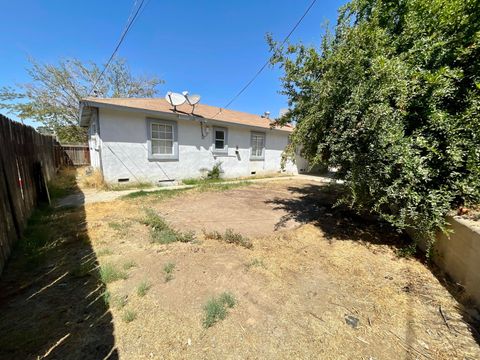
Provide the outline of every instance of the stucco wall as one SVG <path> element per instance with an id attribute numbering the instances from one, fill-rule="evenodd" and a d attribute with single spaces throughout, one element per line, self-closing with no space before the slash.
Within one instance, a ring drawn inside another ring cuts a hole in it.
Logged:
<path id="1" fill-rule="evenodd" d="M 212 131 L 202 139 L 200 124 L 197 120 L 177 120 L 178 132 L 179 160 L 148 160 L 146 115 L 138 112 L 130 112 L 107 109 L 99 109 L 99 115 L 101 158 L 104 177 L 107 182 L 116 182 L 120 179 L 128 178 L 132 181 L 160 183 L 160 181 L 179 180 L 187 178 L 200 177 L 206 170 L 211 169 L 216 162 L 221 161 L 225 178 L 232 177 L 249 176 L 253 171 L 257 174 L 276 172 L 281 170 L 280 164 L 282 152 L 288 141 L 288 133 L 272 130 L 266 130 L 265 160 L 259 161 L 250 161 L 250 140 L 251 128 L 221 125 L 228 128 L 228 156 L 218 156 L 212 153 Z M 297 167 L 289 161 L 285 169 L 287 173 L 297 173 Z M 238 145 L 238 155 L 234 152 Z"/>
<path id="2" fill-rule="evenodd" d="M 437 264 L 443 269 L 457 282 L 464 286 L 466 291 L 474 300 L 479 307 L 480 305 L 480 232 L 472 227 L 464 220 L 451 217 L 446 218 L 450 225 L 450 229 L 454 231 L 449 237 L 442 233 L 438 234 L 435 246 L 434 259 Z"/>
<path id="3" fill-rule="evenodd" d="M 475 302 L 477 306 L 480 306 L 480 231 L 472 226 L 464 219 L 448 216 L 446 221 L 450 224 L 448 228 L 452 232 L 447 235 L 441 232 L 437 233 L 436 240 L 434 245 L 432 254 L 434 262 L 456 282 L 463 286 L 468 296 Z M 426 242 L 413 231 L 408 231 L 410 236 L 415 239 L 422 250 L 426 251 Z"/>

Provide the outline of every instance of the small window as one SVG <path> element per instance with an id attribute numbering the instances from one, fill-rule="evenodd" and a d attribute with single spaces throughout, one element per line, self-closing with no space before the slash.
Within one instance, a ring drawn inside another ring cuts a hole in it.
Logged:
<path id="1" fill-rule="evenodd" d="M 262 160 L 264 159 L 265 147 L 265 133 L 258 133 L 252 132 L 251 137 L 251 159 L 254 160 Z"/>
<path id="2" fill-rule="evenodd" d="M 213 131 L 213 151 L 217 153 L 227 153 L 228 151 L 227 134 L 227 129 L 225 128 L 214 128 Z"/>
<path id="3" fill-rule="evenodd" d="M 177 123 L 174 121 L 147 119 L 148 141 L 148 156 L 149 160 L 178 160 L 178 156 Z"/>

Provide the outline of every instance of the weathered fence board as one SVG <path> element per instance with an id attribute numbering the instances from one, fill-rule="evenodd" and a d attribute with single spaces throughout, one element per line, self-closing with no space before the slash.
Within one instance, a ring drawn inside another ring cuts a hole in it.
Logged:
<path id="1" fill-rule="evenodd" d="M 62 144 L 62 150 L 65 152 L 72 162 L 74 166 L 86 165 L 90 165 L 90 156 L 89 149 L 88 145 L 70 145 Z"/>
<path id="2" fill-rule="evenodd" d="M 29 216 L 40 200 L 43 193 L 41 186 L 43 180 L 51 180 L 61 165 L 69 165 L 69 159 L 63 152 L 60 146 L 53 137 L 39 134 L 31 127 L 15 122 L 0 114 L 0 275 L 14 243 L 20 238 Z"/>

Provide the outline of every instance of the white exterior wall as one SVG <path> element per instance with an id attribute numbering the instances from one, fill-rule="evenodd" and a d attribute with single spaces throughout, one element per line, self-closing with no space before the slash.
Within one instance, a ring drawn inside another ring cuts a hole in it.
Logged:
<path id="1" fill-rule="evenodd" d="M 257 174 L 279 172 L 282 153 L 288 141 L 288 133 L 275 130 L 259 130 L 254 128 L 215 124 L 228 129 L 228 155 L 216 155 L 212 152 L 213 140 L 212 125 L 209 121 L 210 131 L 206 137 L 202 138 L 200 123 L 195 120 L 177 120 L 179 160 L 149 160 L 147 146 L 147 125 L 146 118 L 155 118 L 139 112 L 131 112 L 108 109 L 99 109 L 99 115 L 101 163 L 105 180 L 112 183 L 128 178 L 130 182 L 148 182 L 157 183 L 161 181 L 172 181 L 199 177 L 212 168 L 215 163 L 222 162 L 223 177 L 228 178 L 246 176 L 250 176 L 253 171 Z M 251 131 L 266 133 L 264 160 L 250 161 L 250 147 Z M 296 166 L 289 162 L 284 169 L 288 173 L 297 173 Z M 239 152 L 238 157 L 235 152 L 237 145 Z"/>
<path id="2" fill-rule="evenodd" d="M 96 169 L 98 169 L 101 167 L 100 158 L 100 142 L 101 140 L 98 134 L 98 117 L 96 113 L 93 113 L 90 121 L 90 125 L 88 129 L 88 141 L 90 156 L 91 166 Z"/>

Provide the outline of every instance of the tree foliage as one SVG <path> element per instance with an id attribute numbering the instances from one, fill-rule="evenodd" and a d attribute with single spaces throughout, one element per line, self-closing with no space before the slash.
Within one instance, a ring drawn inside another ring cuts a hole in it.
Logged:
<path id="1" fill-rule="evenodd" d="M 297 125 L 287 154 L 292 154 L 296 147 L 301 147 L 303 155 L 313 164 L 322 164 L 339 168 L 339 175 L 345 179 L 348 193 L 343 200 L 355 209 L 375 212 L 400 229 L 413 228 L 431 240 L 437 228 L 444 230 L 446 213 L 456 206 L 480 202 L 480 0 L 353 0 L 340 10 L 337 24 L 333 33 L 327 31 L 319 48 L 313 48 L 302 44 L 290 45 L 285 50 L 269 37 L 273 54 L 272 63 L 280 65 L 283 70 L 283 93 L 287 95 L 291 111 L 279 121 L 284 122 L 296 121 Z"/>
<path id="2" fill-rule="evenodd" d="M 22 119 L 32 119 L 43 124 L 46 129 L 56 133 L 61 142 L 86 142 L 86 131 L 78 126 L 79 101 L 88 96 L 103 68 L 92 62 L 85 64 L 75 58 L 62 60 L 57 64 L 43 64 L 31 59 L 31 66 L 26 70 L 31 79 L 30 83 L 20 84 L 13 87 L 9 86 L 0 88 L 0 107 L 16 114 Z M 156 77 L 136 77 L 132 75 L 125 60 L 116 58 L 111 63 L 95 87 L 95 95 L 99 97 L 151 97 L 157 94 L 156 86 L 162 82 Z"/>

